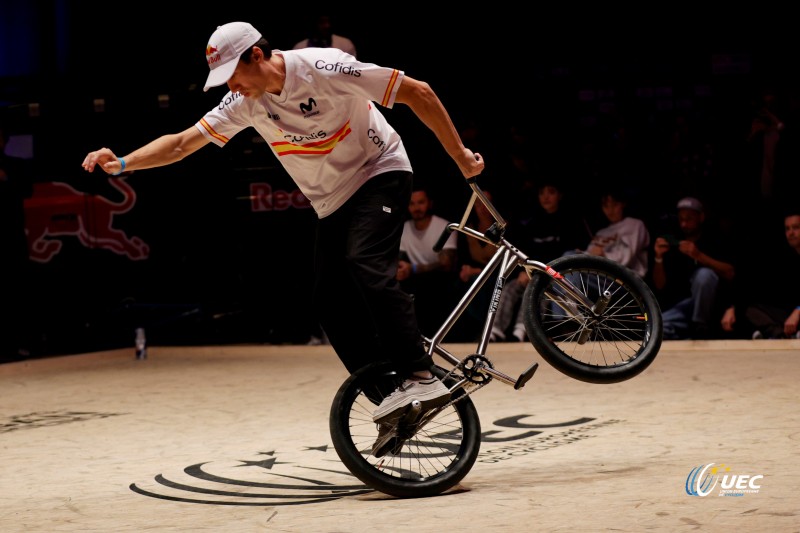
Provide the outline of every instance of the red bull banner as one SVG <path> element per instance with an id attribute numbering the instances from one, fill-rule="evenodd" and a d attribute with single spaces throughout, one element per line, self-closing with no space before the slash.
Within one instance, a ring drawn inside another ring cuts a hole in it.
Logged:
<path id="1" fill-rule="evenodd" d="M 34 183 L 32 197 L 25 199 L 26 227 L 30 259 L 40 263 L 47 263 L 60 252 L 66 239 L 75 239 L 87 248 L 107 250 L 135 261 L 148 259 L 150 251 L 149 245 L 140 238 L 132 236 L 115 226 L 115 218 L 130 211 L 136 203 L 136 192 L 123 178 L 110 178 L 109 182 L 122 196 L 116 200 L 101 195 L 82 192 L 63 182 Z"/>

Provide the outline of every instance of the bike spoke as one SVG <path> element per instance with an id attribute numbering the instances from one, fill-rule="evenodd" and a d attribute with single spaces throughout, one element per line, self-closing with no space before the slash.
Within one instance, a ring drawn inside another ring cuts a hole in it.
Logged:
<path id="1" fill-rule="evenodd" d="M 563 273 L 582 294 L 592 301 L 597 301 L 604 293 L 611 300 L 602 315 L 595 320 L 591 311 L 572 299 L 564 290 L 554 284 L 547 290 L 540 313 L 541 324 L 555 345 L 568 356 L 583 363 L 600 367 L 623 364 L 635 357 L 646 341 L 647 335 L 645 310 L 626 287 L 613 278 L 600 271 L 586 270 L 576 270 Z M 584 336 L 586 342 L 578 342 Z"/>

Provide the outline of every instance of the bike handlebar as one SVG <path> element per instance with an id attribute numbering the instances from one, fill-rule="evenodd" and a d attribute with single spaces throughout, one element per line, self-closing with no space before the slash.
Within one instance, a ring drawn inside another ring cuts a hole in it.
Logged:
<path id="1" fill-rule="evenodd" d="M 465 180 L 473 192 L 467 206 L 460 224 L 456 225 L 452 224 L 447 225 L 433 248 L 436 253 L 441 251 L 455 226 L 462 230 L 465 227 L 467 220 L 476 200 L 479 200 L 491 214 L 495 221 L 490 231 L 486 232 L 493 242 L 498 242 L 502 235 L 506 226 L 506 222 L 480 187 L 477 182 L 477 177 L 470 177 Z"/>
<path id="2" fill-rule="evenodd" d="M 438 253 L 442 250 L 452 231 L 449 226 L 446 226 L 435 245 L 434 244 L 433 250 Z"/>

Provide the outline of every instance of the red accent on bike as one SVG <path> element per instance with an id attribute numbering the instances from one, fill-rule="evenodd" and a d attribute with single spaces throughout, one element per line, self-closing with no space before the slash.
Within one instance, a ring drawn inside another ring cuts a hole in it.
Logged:
<path id="1" fill-rule="evenodd" d="M 559 279 L 563 279 L 563 276 L 556 271 L 550 267 L 547 267 L 547 273 L 553 277 Z"/>

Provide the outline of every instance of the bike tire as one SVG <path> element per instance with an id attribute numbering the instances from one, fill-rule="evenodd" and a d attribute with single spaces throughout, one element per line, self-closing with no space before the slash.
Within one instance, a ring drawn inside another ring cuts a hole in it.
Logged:
<path id="1" fill-rule="evenodd" d="M 372 413 L 384 396 L 392 393 L 402 380 L 387 365 L 373 365 L 353 373 L 339 388 L 332 403 L 329 420 L 330 431 L 334 447 L 341 461 L 353 475 L 368 486 L 383 493 L 400 498 L 426 497 L 439 494 L 458 484 L 472 468 L 479 454 L 481 435 L 480 420 L 471 398 L 459 390 L 452 395 L 459 400 L 446 407 L 412 437 L 404 442 L 401 448 L 379 458 L 372 455 L 372 447 L 378 436 L 378 427 L 372 420 Z M 434 372 L 442 379 L 446 374 L 444 370 L 437 367 Z M 445 383 L 452 387 L 452 380 L 445 378 Z"/>
<path id="2" fill-rule="evenodd" d="M 529 339 L 541 357 L 557 370 L 570 377 L 585 382 L 603 384 L 625 381 L 639 374 L 651 365 L 660 349 L 663 336 L 661 309 L 651 289 L 636 273 L 620 264 L 603 257 L 579 254 L 559 257 L 547 265 L 570 281 L 594 303 L 605 290 L 610 291 L 611 297 L 609 304 L 596 320 L 592 319 L 590 311 L 571 297 L 555 283 L 551 274 L 543 272 L 535 272 L 523 296 L 525 328 Z M 576 316 L 569 316 L 564 311 L 568 307 Z"/>

